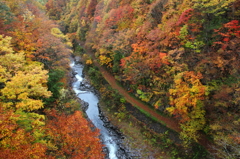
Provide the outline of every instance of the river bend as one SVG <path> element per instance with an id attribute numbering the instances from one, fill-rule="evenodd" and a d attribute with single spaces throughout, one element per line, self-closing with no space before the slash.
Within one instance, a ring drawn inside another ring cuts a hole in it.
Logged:
<path id="1" fill-rule="evenodd" d="M 86 80 L 84 79 L 83 72 L 83 68 L 84 66 L 78 62 L 77 62 L 73 60 L 72 61 L 70 65 L 72 69 L 75 80 L 72 85 L 73 89 L 78 97 L 79 98 L 85 102 L 88 103 L 88 107 L 86 111 L 86 113 L 88 117 L 97 128 L 100 129 L 101 139 L 103 143 L 106 147 L 104 148 L 107 153 L 106 158 L 113 159 L 123 159 L 130 158 L 126 156 L 126 154 L 122 148 L 122 146 L 119 146 L 121 143 L 119 135 L 113 130 L 106 127 L 106 123 L 103 122 L 102 119 L 99 109 L 98 104 L 99 100 L 98 98 L 91 88 L 91 86 L 85 82 Z"/>

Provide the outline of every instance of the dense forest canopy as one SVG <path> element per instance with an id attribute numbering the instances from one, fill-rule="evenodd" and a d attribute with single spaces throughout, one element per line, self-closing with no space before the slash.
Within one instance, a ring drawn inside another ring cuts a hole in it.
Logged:
<path id="1" fill-rule="evenodd" d="M 239 63 L 240 49 L 240 0 L 234 0 L 141 0 L 83 0 L 79 1 L 71 0 L 49 0 L 46 6 L 50 18 L 57 20 L 62 28 L 62 31 L 69 34 L 76 49 L 80 49 L 78 44 L 83 41 L 85 48 L 91 49 L 94 53 L 100 64 L 108 69 L 116 78 L 120 82 L 136 96 L 143 101 L 151 105 L 157 109 L 175 117 L 180 123 L 182 128 L 181 137 L 187 145 L 192 140 L 198 141 L 200 132 L 208 135 L 214 142 L 220 158 L 237 158 L 239 155 L 239 131 L 240 117 L 239 119 L 240 103 L 240 67 Z"/>
<path id="2" fill-rule="evenodd" d="M 67 74 L 69 67 L 69 60 L 72 46 L 75 51 L 83 50 L 82 46 L 94 53 L 94 56 L 85 54 L 86 64 L 91 65 L 95 57 L 101 65 L 109 70 L 123 86 L 139 99 L 155 108 L 156 111 L 161 111 L 178 120 L 182 130 L 180 135 L 186 146 L 194 141 L 198 141 L 203 133 L 215 144 L 214 148 L 217 158 L 239 158 L 240 154 L 240 39 L 240 0 L 100 0 L 0 0 L 0 131 L 0 158 L 57 158 L 61 157 L 70 158 L 103 158 L 97 132 L 92 132 L 90 128 L 82 125 L 89 125 L 80 111 L 76 111 L 79 106 L 70 91 L 68 91 Z M 90 142 L 85 145 L 79 144 L 74 140 L 85 140 Z M 75 128 L 81 128 L 76 131 L 71 131 L 70 127 Z"/>
<path id="3" fill-rule="evenodd" d="M 74 96 L 69 89 L 68 81 L 69 59 L 71 52 L 72 43 L 70 42 L 68 37 L 61 32 L 58 25 L 45 14 L 45 6 L 46 1 L 22 0 L 24 1 L 14 0 L 1 0 L 0 3 L 0 152 L 0 158 L 9 159 L 17 158 L 21 159 L 34 158 L 103 158 L 102 145 L 98 137 L 99 133 L 97 130 L 93 131 L 89 122 L 83 117 L 83 113 L 79 111 L 79 105 Z"/>

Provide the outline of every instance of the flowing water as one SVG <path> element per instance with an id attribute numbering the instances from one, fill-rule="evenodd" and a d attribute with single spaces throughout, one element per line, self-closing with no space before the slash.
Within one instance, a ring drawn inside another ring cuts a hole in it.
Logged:
<path id="1" fill-rule="evenodd" d="M 89 103 L 86 113 L 88 117 L 97 128 L 100 129 L 101 137 L 103 143 L 106 147 L 104 148 L 107 149 L 108 156 L 105 158 L 114 159 L 123 159 L 128 158 L 123 150 L 119 147 L 120 143 L 118 143 L 121 139 L 120 140 L 118 135 L 117 137 L 116 134 L 113 130 L 106 127 L 105 126 L 106 124 L 101 120 L 98 105 L 99 100 L 95 93 L 90 89 L 86 89 L 90 87 L 88 84 L 83 84 L 85 80 L 83 77 L 83 65 L 72 60 L 71 67 L 74 73 L 76 80 L 72 85 L 73 89 L 79 98 L 85 102 Z M 84 87 L 81 86 L 85 85 L 84 86 Z"/>

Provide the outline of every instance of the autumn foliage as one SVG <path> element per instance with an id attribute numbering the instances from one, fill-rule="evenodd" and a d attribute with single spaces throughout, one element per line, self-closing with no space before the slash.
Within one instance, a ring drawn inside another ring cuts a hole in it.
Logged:
<path id="1" fill-rule="evenodd" d="M 164 1 L 160 0 L 146 1 L 141 0 L 139 1 L 124 0 L 118 1 L 94 1 L 88 2 L 85 0 L 74 3 L 70 0 L 66 6 L 73 6 L 69 8 L 61 15 L 63 26 L 67 31 L 72 32 L 74 27 L 79 26 L 75 30 L 78 40 L 83 40 L 86 46 L 94 51 L 99 63 L 113 73 L 121 83 L 137 97 L 158 109 L 176 118 L 181 124 L 182 131 L 181 136 L 188 143 L 192 140 L 198 141 L 199 137 L 199 132 L 204 133 L 212 137 L 217 145 L 218 153 L 224 149 L 224 143 L 228 143 L 229 149 L 223 151 L 225 153 L 217 154 L 221 158 L 228 158 L 221 155 L 228 155 L 231 151 L 232 158 L 236 157 L 236 133 L 239 133 L 239 92 L 239 72 L 240 74 L 239 63 L 239 0 L 221 0 L 223 1 L 212 0 L 208 1 L 204 0 L 174 0 Z M 69 19 L 69 17 L 74 17 L 75 21 Z M 223 123 L 236 123 L 227 125 Z M 52 13 L 50 8 L 49 13 Z"/>
<path id="2" fill-rule="evenodd" d="M 203 78 L 201 73 L 198 72 L 195 76 L 194 72 L 189 72 L 185 71 L 187 72 L 182 72 L 176 75 L 174 79 L 175 87 L 175 88 L 169 90 L 171 107 L 167 108 L 166 110 L 168 111 L 176 117 L 180 119 L 181 125 L 183 132 L 181 133 L 181 137 L 185 140 L 189 140 L 186 138 L 192 138 L 196 140 L 198 139 L 196 131 L 202 130 L 204 127 L 206 123 L 205 118 L 204 119 L 205 113 L 204 106 L 202 101 L 203 101 L 205 97 L 205 93 L 207 92 L 207 87 L 203 85 L 202 84 L 200 80 Z"/>
<path id="3" fill-rule="evenodd" d="M 92 125 L 85 119 L 80 111 L 75 112 L 78 107 L 78 102 L 68 95 L 68 99 L 62 98 L 63 94 L 66 96 L 68 88 L 67 77 L 72 44 L 67 36 L 63 34 L 54 21 L 48 19 L 43 8 L 43 1 L 19 1 L 15 0 L 11 1 L 1 1 L 0 14 L 0 90 L 0 158 L 8 159 L 47 158 L 59 158 L 59 156 L 66 158 L 103 158 L 102 149 L 102 145 L 98 136 L 99 134 L 98 130 L 92 130 Z M 63 113 L 57 114 L 55 110 L 50 110 L 54 107 L 61 111 L 66 111 L 67 115 Z M 59 1 L 59 5 L 64 6 L 64 1 Z"/>
<path id="4" fill-rule="evenodd" d="M 51 108 L 61 103 L 61 109 L 67 105 L 57 99 L 61 94 L 60 83 L 52 86 L 48 80 L 65 81 L 54 77 L 54 72 L 66 71 L 68 67 L 68 58 L 72 41 L 76 51 L 80 42 L 95 53 L 95 57 L 103 67 L 107 68 L 133 95 L 157 109 L 177 119 L 181 126 L 182 130 L 180 134 L 185 143 L 190 144 L 192 140 L 198 141 L 202 133 L 213 139 L 217 158 L 239 158 L 239 143 L 240 121 L 239 117 L 240 89 L 240 51 L 240 25 L 239 0 L 140 0 L 136 1 L 130 0 L 100 0 L 82 1 L 64 0 L 49 0 L 46 4 L 47 13 L 51 19 L 57 20 L 55 24 L 50 20 L 29 1 L 5 0 L 1 5 L 0 31 L 1 35 L 0 42 L 1 52 L 0 73 L 1 117 L 4 121 L 1 126 L 7 135 L 6 142 L 10 142 L 15 129 L 16 135 L 25 134 L 22 141 L 38 141 L 39 137 L 33 135 L 40 131 L 43 137 L 46 132 L 41 130 L 43 118 L 37 113 L 46 106 L 42 101 L 52 101 Z M 73 132 L 64 129 L 55 136 L 47 129 L 50 138 L 45 138 L 51 143 L 43 142 L 31 142 L 42 144 L 39 148 L 42 152 L 51 147 L 51 156 L 54 157 L 54 153 L 63 156 L 77 156 L 81 154 L 74 150 L 70 145 L 53 143 L 59 141 L 60 137 L 67 136 Z M 55 121 L 59 118 L 56 112 L 48 112 L 53 116 L 47 124 L 49 128 L 56 129 L 67 123 Z M 62 114 L 62 118 L 66 119 L 74 126 L 75 119 L 82 119 L 80 112 L 70 115 Z M 39 123 L 37 127 L 28 128 L 24 118 L 31 116 L 27 123 Z M 68 137 L 64 143 L 74 140 L 73 145 L 80 146 L 75 142 L 76 136 Z M 1 145 L 3 152 L 10 152 L 4 145 L 3 138 L 1 138 Z M 92 59 L 85 55 L 87 65 L 93 65 Z M 50 96 L 55 97 L 50 100 L 42 100 Z M 99 145 L 89 138 L 98 149 Z M 94 136 L 98 134 L 95 132 L 88 132 Z M 9 155 L 15 154 L 12 148 Z M 38 155 L 34 148 L 32 153 Z M 61 32 L 69 33 L 69 37 Z M 9 121 L 13 115 L 15 120 Z M 86 147 L 78 147 L 84 151 Z M 12 129 L 6 130 L 7 126 Z M 100 155 L 98 152 L 93 155 Z"/>
<path id="5" fill-rule="evenodd" d="M 84 119 L 82 114 L 80 111 L 76 111 L 74 114 L 70 115 L 61 114 L 57 114 L 56 110 L 52 110 L 47 112 L 49 120 L 47 127 L 48 128 L 47 132 L 51 137 L 50 141 L 53 145 L 51 147 L 49 151 L 51 156 L 60 157 L 60 156 L 70 158 L 100 158 L 98 159 L 104 158 L 101 148 L 103 147 L 99 138 L 99 134 L 98 130 L 91 130 L 91 126 L 86 119 Z"/>

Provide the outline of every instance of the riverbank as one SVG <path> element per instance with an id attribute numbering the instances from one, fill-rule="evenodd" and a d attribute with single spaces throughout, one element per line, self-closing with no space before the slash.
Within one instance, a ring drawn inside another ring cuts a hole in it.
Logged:
<path id="1" fill-rule="evenodd" d="M 145 115 L 138 109 L 130 103 L 128 103 L 129 100 L 132 102 L 137 102 L 134 100 L 126 99 L 122 92 L 118 92 L 120 90 L 124 91 L 123 88 L 119 89 L 115 87 L 120 87 L 112 78 L 103 68 L 99 66 L 97 62 L 93 62 L 93 64 L 88 65 L 84 68 L 84 72 L 88 75 L 89 80 L 94 87 L 98 90 L 101 98 L 100 103 L 101 108 L 106 115 L 109 119 L 111 123 L 117 127 L 127 137 L 124 141 L 125 145 L 129 149 L 135 149 L 142 154 L 135 153 L 139 156 L 145 156 L 137 158 L 159 158 L 159 156 L 163 156 L 163 158 L 184 158 L 188 159 L 197 158 L 206 158 L 207 154 L 203 147 L 198 144 L 193 144 L 190 148 L 186 148 L 181 145 L 178 133 L 169 129 L 169 126 L 155 121 L 151 118 Z M 174 124 L 173 122 L 170 123 Z"/>
<path id="2" fill-rule="evenodd" d="M 101 139 L 103 146 L 104 144 L 103 150 L 106 159 L 123 159 L 131 157 L 126 151 L 122 144 L 121 138 L 122 138 L 121 134 L 120 134 L 114 129 L 112 129 L 113 126 L 109 127 L 110 123 L 103 119 L 105 119 L 98 107 L 99 100 L 95 90 L 94 89 L 85 78 L 83 74 L 83 70 L 84 66 L 79 62 L 75 59 L 73 59 L 70 66 L 73 71 L 72 74 L 72 78 L 74 78 L 72 85 L 72 87 L 76 95 L 81 101 L 82 109 L 85 114 L 86 114 L 86 118 L 93 124 L 93 126 L 99 130 L 100 134 L 99 138 Z"/>
<path id="3" fill-rule="evenodd" d="M 108 117 L 108 120 L 120 130 L 122 134 L 124 134 L 123 144 L 131 153 L 133 158 L 142 159 L 150 158 L 155 159 L 169 159 L 171 158 L 169 154 L 167 154 L 165 150 L 158 146 L 157 145 L 161 143 L 158 143 L 156 145 L 156 141 L 150 136 L 156 135 L 158 135 L 148 129 L 142 122 L 140 122 L 133 116 L 128 115 L 127 119 L 120 120 L 120 119 L 116 117 L 116 112 L 113 111 L 115 110 L 111 110 L 104 106 L 104 101 L 101 101 L 99 105 L 104 115 L 104 116 Z"/>
<path id="4" fill-rule="evenodd" d="M 99 98 L 100 99 L 99 108 L 100 108 L 99 113 L 105 125 L 109 130 L 112 129 L 120 134 L 119 136 L 124 135 L 119 140 L 118 142 L 122 145 L 119 145 L 121 150 L 126 151 L 126 154 L 131 158 L 136 158 L 140 159 L 151 158 L 156 159 L 161 157 L 166 158 L 166 159 L 171 157 L 162 149 L 156 145 L 156 140 L 155 143 L 151 141 L 151 137 L 147 134 L 153 133 L 148 130 L 144 125 L 135 118 L 133 116 L 129 117 L 129 121 L 125 120 L 126 119 L 121 120 L 117 117 L 116 116 L 116 112 L 113 111 L 115 110 L 110 110 L 106 103 L 102 100 L 101 95 L 102 94 L 97 91 L 92 89 Z M 90 81 L 88 74 L 86 69 L 83 77 L 87 79 L 85 84 L 83 83 L 82 82 L 83 86 Z M 86 111 L 88 106 L 85 102 L 82 102 L 83 108 L 82 106 L 83 111 Z M 80 63 L 82 62 L 79 57 L 75 57 L 75 60 L 79 62 Z M 107 84 L 106 82 L 103 83 Z M 131 105 L 128 106 L 132 107 Z M 74 72 L 71 73 L 74 74 Z M 101 83 L 100 81 L 99 84 Z"/>

